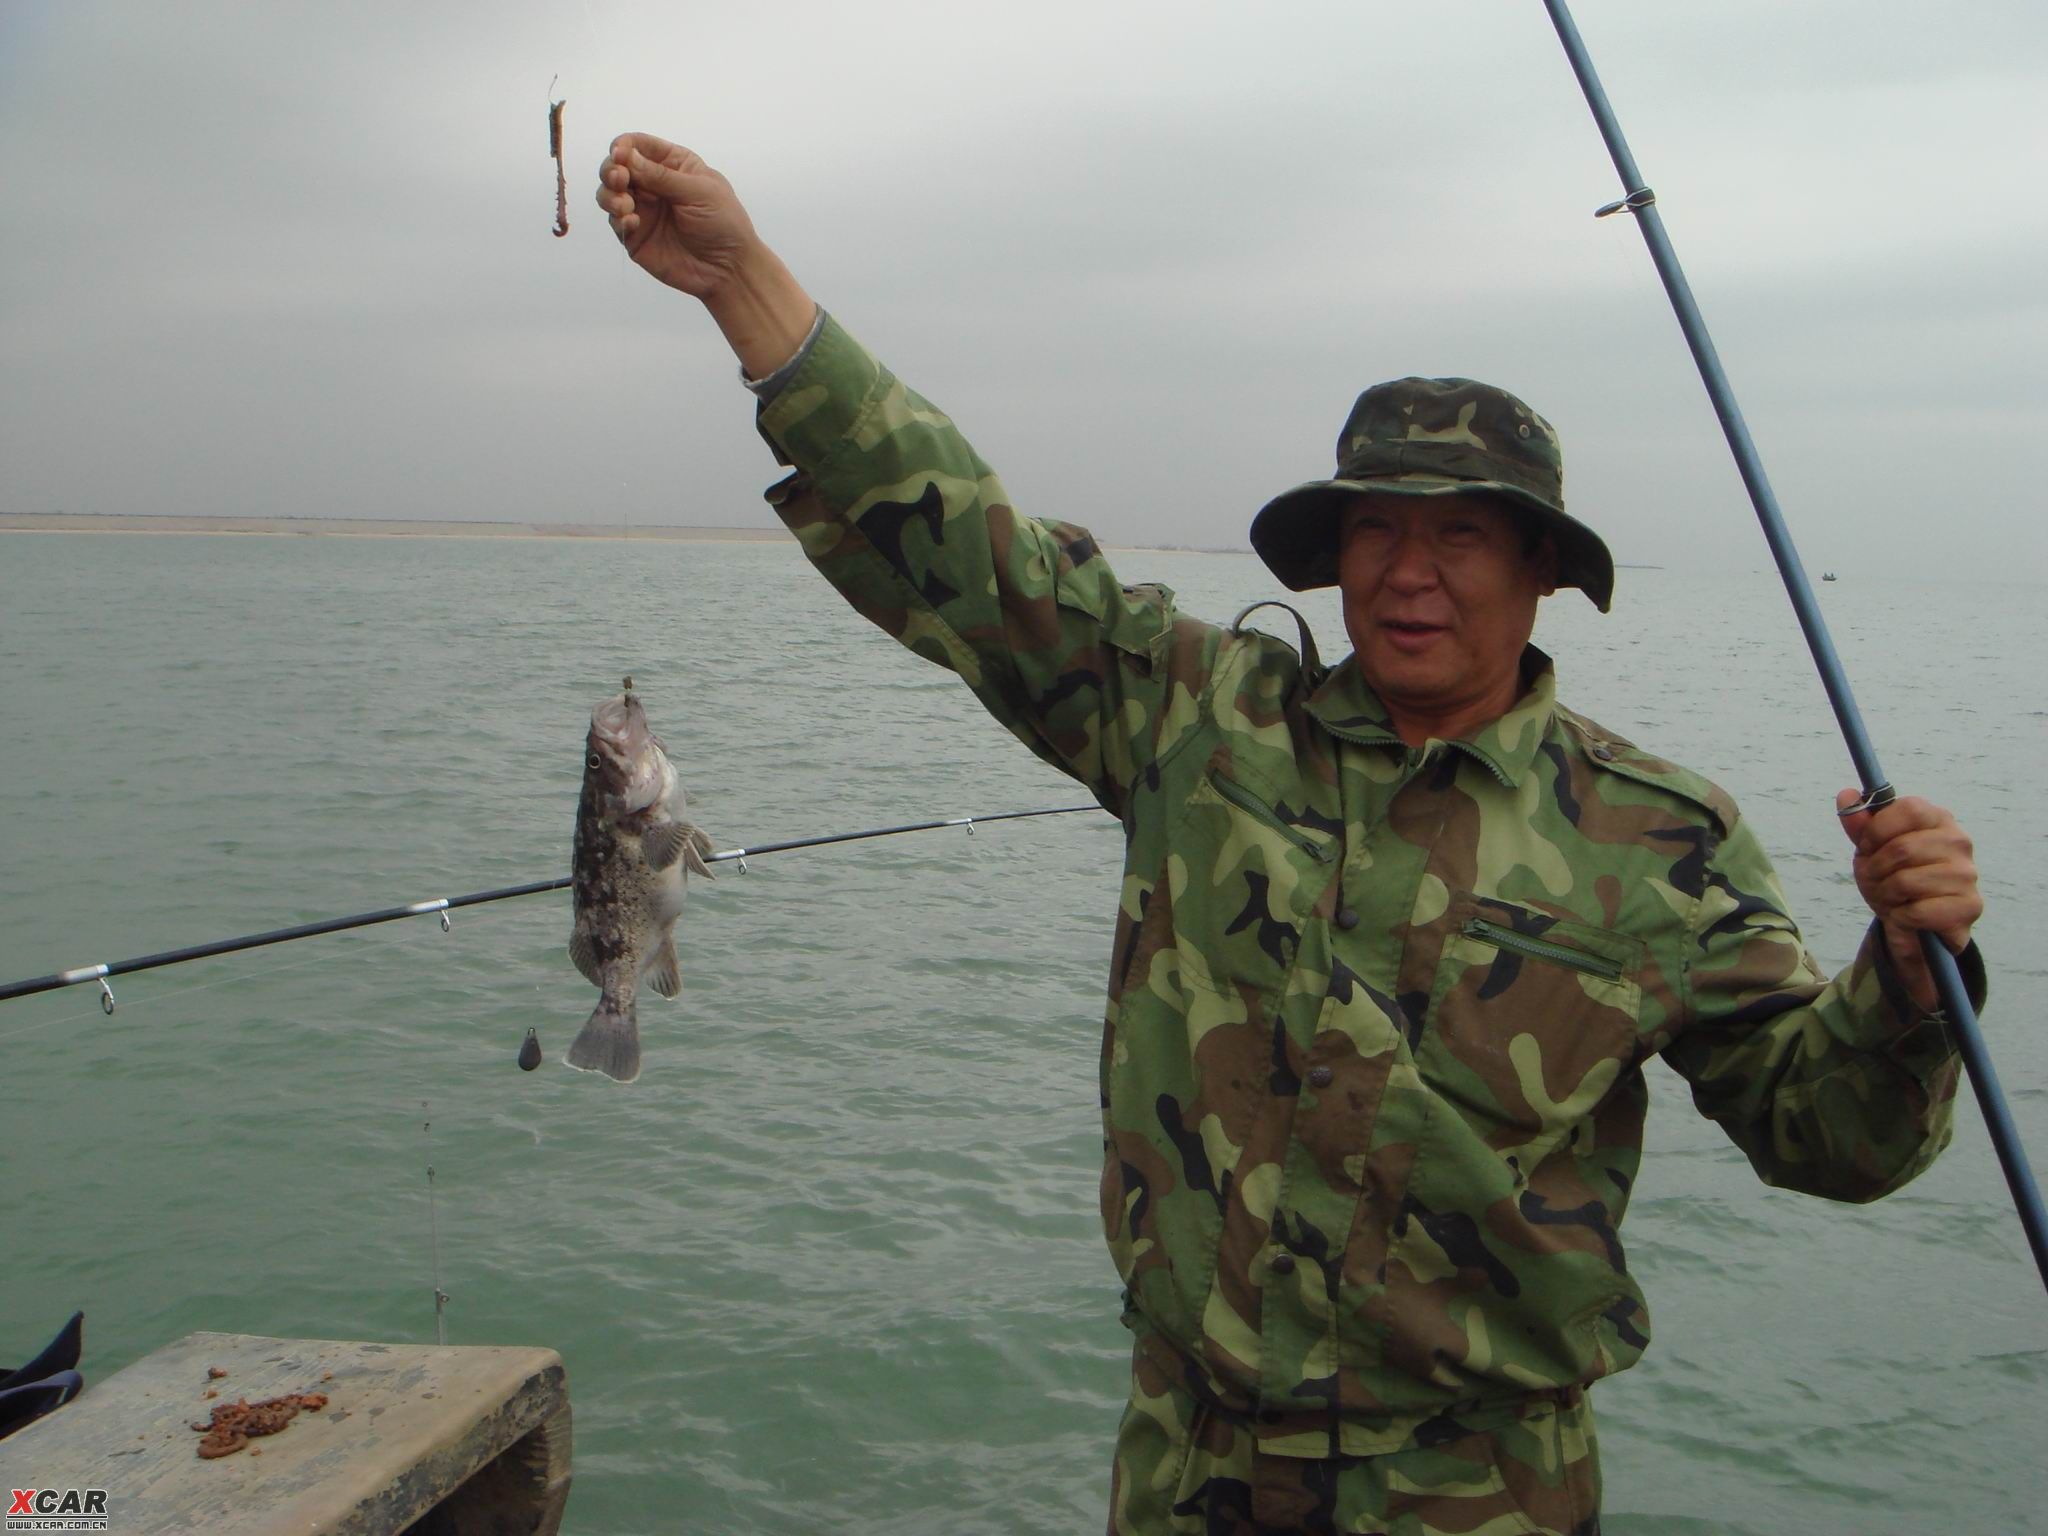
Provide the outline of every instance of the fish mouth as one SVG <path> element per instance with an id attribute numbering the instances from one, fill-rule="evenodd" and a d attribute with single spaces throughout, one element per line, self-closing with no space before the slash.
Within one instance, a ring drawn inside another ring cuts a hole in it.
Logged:
<path id="1" fill-rule="evenodd" d="M 657 743 L 648 729 L 644 709 L 636 695 L 624 694 L 603 700 L 592 711 L 586 758 L 586 769 L 598 776 L 604 810 L 615 819 L 628 819 L 646 811 L 663 799 L 666 777 Z"/>
<path id="2" fill-rule="evenodd" d="M 591 731 L 610 742 L 625 746 L 636 735 L 645 735 L 647 729 L 644 709 L 636 695 L 627 694 L 607 698 L 593 708 L 591 718 Z"/>

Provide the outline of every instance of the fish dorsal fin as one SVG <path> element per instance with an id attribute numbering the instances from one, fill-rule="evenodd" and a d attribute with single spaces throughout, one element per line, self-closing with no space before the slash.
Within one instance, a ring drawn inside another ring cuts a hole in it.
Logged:
<path id="1" fill-rule="evenodd" d="M 653 958 L 646 972 L 647 983 L 654 992 L 665 998 L 675 998 L 680 994 L 682 987 L 678 958 L 672 934 L 665 938 Z"/>

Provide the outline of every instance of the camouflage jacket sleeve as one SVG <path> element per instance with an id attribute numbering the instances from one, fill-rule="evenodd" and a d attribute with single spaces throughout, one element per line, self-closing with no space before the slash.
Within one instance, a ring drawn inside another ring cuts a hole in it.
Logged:
<path id="1" fill-rule="evenodd" d="M 768 498 L 812 562 L 855 608 L 917 654 L 959 673 L 992 714 L 1042 757 L 1088 785 L 1102 805 L 1122 817 L 1132 785 L 1150 761 L 1175 688 L 1198 689 L 1221 637 L 1216 629 L 1175 616 L 1170 590 L 1158 586 L 1122 587 L 1086 531 L 1014 512 L 1000 482 L 947 417 L 900 382 L 829 316 L 790 377 L 760 409 L 759 429 L 795 473 L 768 491 Z"/>
<path id="2" fill-rule="evenodd" d="M 1766 1183 L 1841 1200 L 1863 1202 L 1881 1197 L 1917 1176 L 1948 1143 L 1959 1064 L 1946 1023 L 1919 1010 L 1902 988 L 1875 920 L 1850 966 L 1830 980 L 1807 953 L 1765 852 L 1739 816 L 1710 861 L 1683 984 L 1688 994 L 1687 1025 L 1664 1056 L 1690 1082 L 1697 1107 L 1722 1125 Z M 1985 991 L 1982 961 L 1974 944 L 1960 960 L 1973 1002 L 1981 1004 Z"/>

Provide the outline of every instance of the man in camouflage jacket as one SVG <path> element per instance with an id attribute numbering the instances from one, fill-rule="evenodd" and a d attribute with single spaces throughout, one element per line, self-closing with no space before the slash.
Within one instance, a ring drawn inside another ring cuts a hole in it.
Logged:
<path id="1" fill-rule="evenodd" d="M 1848 817 L 1859 883 L 1877 916 L 1853 964 L 1830 980 L 1806 953 L 1766 857 L 1724 792 L 1557 704 L 1550 660 L 1527 643 L 1540 596 L 1575 584 L 1606 610 L 1613 568 L 1601 540 L 1562 511 L 1560 454 L 1550 426 L 1507 393 L 1465 380 L 1403 380 L 1366 391 L 1339 437 L 1337 476 L 1278 497 L 1254 522 L 1253 544 L 1290 588 L 1339 585 L 1354 654 L 1335 667 L 1241 623 L 1223 629 L 1179 614 L 1165 588 L 1121 585 L 1085 531 L 1021 516 L 958 430 L 814 305 L 756 236 L 727 184 L 686 149 L 628 134 L 604 162 L 598 198 L 635 261 L 708 304 L 761 397 L 760 430 L 794 472 L 769 497 L 808 557 L 857 609 L 920 655 L 952 669 L 1030 749 L 1084 783 L 1126 829 L 1126 858 L 1104 1036 L 1102 1217 L 1136 1339 L 1132 1396 L 1117 1440 L 1111 1531 L 1597 1531 L 1598 1475 L 1585 1387 L 1640 1357 L 1649 1318 L 1617 1235 L 1640 1161 L 1647 1058 L 1662 1053 L 1768 1182 L 1843 1200 L 1873 1200 L 1912 1179 L 1946 1143 L 1958 1064 L 1916 946 L 1920 929 L 1940 931 L 1983 993 L 1969 927 L 1980 909 L 1967 841 L 1946 812 L 1914 800 Z"/>

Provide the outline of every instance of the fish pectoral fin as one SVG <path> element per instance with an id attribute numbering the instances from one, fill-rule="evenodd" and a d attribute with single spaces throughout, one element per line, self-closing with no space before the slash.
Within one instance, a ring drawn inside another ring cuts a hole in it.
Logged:
<path id="1" fill-rule="evenodd" d="M 662 997 L 672 999 L 680 995 L 682 984 L 678 958 L 672 935 L 663 940 L 646 973 L 646 980 L 651 989 Z"/>
<path id="2" fill-rule="evenodd" d="M 602 972 L 589 934 L 580 928 L 573 931 L 569 946 L 569 954 L 579 973 L 594 985 L 603 986 Z"/>
<path id="3" fill-rule="evenodd" d="M 705 860 L 714 850 L 714 844 L 708 835 L 700 828 L 688 826 L 689 839 L 684 851 L 685 868 L 707 879 L 717 878 Z"/>
<path id="4" fill-rule="evenodd" d="M 657 871 L 667 869 L 684 856 L 692 829 L 685 823 L 667 822 L 643 832 L 641 840 L 643 855 L 648 866 Z"/>

